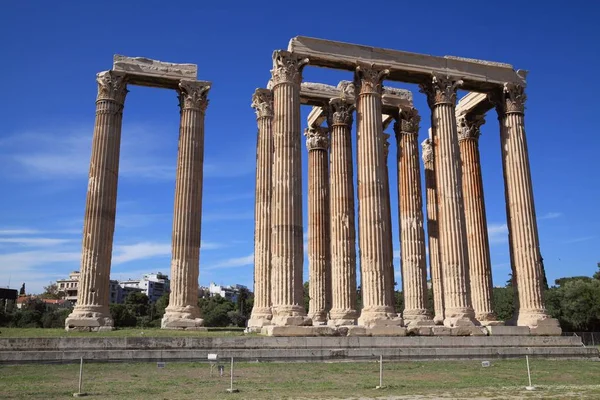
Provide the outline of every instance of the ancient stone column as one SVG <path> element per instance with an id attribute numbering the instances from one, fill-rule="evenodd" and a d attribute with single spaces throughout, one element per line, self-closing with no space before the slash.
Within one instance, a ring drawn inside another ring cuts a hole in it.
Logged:
<path id="1" fill-rule="evenodd" d="M 302 78 L 302 69 L 308 63 L 308 59 L 303 59 L 288 51 L 275 51 L 273 55 L 272 86 L 274 101 L 274 117 L 273 124 L 274 146 L 271 221 L 272 230 L 271 243 L 272 288 L 272 308 L 273 316 L 272 323 L 276 325 L 310 325 L 311 321 L 306 315 L 303 304 L 303 244 L 302 199 L 301 140 L 300 105 L 300 85 Z"/>
<path id="2" fill-rule="evenodd" d="M 327 317 L 331 301 L 331 288 L 330 233 L 328 159 L 329 138 L 328 129 L 320 127 L 310 127 L 305 132 L 308 155 L 308 251 L 309 273 L 309 295 L 310 299 L 308 317 L 312 319 L 313 325 L 323 325 L 327 323 Z"/>
<path id="3" fill-rule="evenodd" d="M 353 104 L 342 98 L 331 99 L 329 112 L 331 133 L 330 154 L 330 201 L 331 223 L 331 266 L 332 308 L 329 314 L 329 325 L 337 326 L 346 325 L 354 325 L 358 316 L 356 309 L 356 242 L 353 169 L 351 135 Z"/>
<path id="4" fill-rule="evenodd" d="M 252 99 L 252 106 L 256 111 L 258 125 L 256 178 L 255 209 L 254 262 L 254 304 L 248 324 L 248 328 L 258 328 L 269 325 L 272 317 L 271 306 L 271 251 L 270 247 L 271 231 L 271 207 L 272 175 L 273 143 L 272 127 L 273 115 L 273 99 L 272 92 L 267 89 L 256 89 Z"/>
<path id="5" fill-rule="evenodd" d="M 360 260 L 363 307 L 358 323 L 370 327 L 380 325 L 399 325 L 402 321 L 395 315 L 392 299 L 389 298 L 386 270 L 388 263 L 387 254 L 389 250 L 385 230 L 388 217 L 385 213 L 385 198 L 384 167 L 385 161 L 382 137 L 383 132 L 381 95 L 382 91 L 382 81 L 390 71 L 376 68 L 372 65 L 361 64 L 356 68 L 355 81 L 359 93 L 357 97 L 357 160 L 358 182 Z"/>
<path id="6" fill-rule="evenodd" d="M 182 80 L 179 84 L 179 97 L 181 117 L 179 137 L 172 239 L 171 280 L 169 303 L 161 323 L 162 329 L 196 329 L 202 326 L 198 301 L 199 255 L 200 251 L 204 144 L 204 119 L 208 102 L 207 95 L 211 85 L 207 82 L 191 81 Z"/>
<path id="7" fill-rule="evenodd" d="M 397 143 L 398 193 L 398 201 L 400 224 L 401 262 L 402 266 L 405 308 L 403 315 L 405 323 L 409 326 L 421 326 L 434 325 L 430 314 L 427 308 L 428 299 L 425 242 L 423 211 L 422 202 L 420 165 L 418 139 L 418 134 L 420 119 L 416 108 L 400 109 L 398 121 L 394 125 Z"/>
<path id="8" fill-rule="evenodd" d="M 424 166 L 426 193 L 427 224 L 430 271 L 434 304 L 434 323 L 438 325 L 442 325 L 444 320 L 444 302 L 443 277 L 439 254 L 439 232 L 437 206 L 437 198 L 436 181 L 434 165 L 434 154 L 433 143 L 431 139 L 427 139 L 422 142 L 422 155 Z"/>
<path id="9" fill-rule="evenodd" d="M 462 82 L 451 77 L 434 75 L 431 82 L 421 85 L 421 91 L 427 95 L 428 103 L 432 111 L 432 127 L 435 151 L 435 165 L 438 200 L 440 247 L 440 257 L 442 265 L 444 293 L 445 315 L 444 325 L 449 327 L 474 325 L 476 323 L 469 296 L 468 277 L 468 258 L 466 252 L 466 239 L 465 218 L 462 191 L 462 178 L 455 112 L 456 102 L 456 92 Z"/>
<path id="10" fill-rule="evenodd" d="M 465 210 L 469 265 L 469 274 L 471 299 L 476 318 L 482 325 L 495 325 L 499 324 L 493 311 L 492 302 L 492 278 L 490 254 L 485 207 L 478 141 L 480 134 L 480 126 L 485 122 L 482 116 L 467 117 L 462 115 L 458 120 L 458 133 L 460 152 L 462 163 L 464 207 Z"/>
<path id="11" fill-rule="evenodd" d="M 388 165 L 389 149 L 390 144 L 389 139 L 390 135 L 383 132 L 382 139 L 384 158 L 383 172 L 385 200 L 385 208 L 383 212 L 387 217 L 384 228 L 386 244 L 387 249 L 385 253 L 386 259 L 386 294 L 390 299 L 391 304 L 395 312 L 395 274 L 393 261 L 394 257 L 393 252 L 392 226 L 391 219 L 390 191 L 389 178 L 389 169 Z"/>
<path id="12" fill-rule="evenodd" d="M 495 103 L 500 123 L 503 167 L 504 173 L 511 258 L 519 305 L 516 317 L 517 325 L 522 326 L 529 326 L 533 334 L 560 334 L 561 330 L 556 319 L 550 318 L 545 308 L 543 293 L 543 263 L 540 250 L 529 160 L 524 124 L 524 113 L 526 97 L 523 86 L 507 83 L 500 92 L 492 94 L 491 99 Z"/>
<path id="13" fill-rule="evenodd" d="M 97 74 L 98 92 L 96 104 L 96 113 L 86 203 L 83 232 L 82 254 L 77 303 L 73 311 L 65 321 L 65 330 L 76 330 L 93 331 L 112 330 L 113 322 L 109 309 L 109 284 L 116 210 L 122 116 L 125 98 L 127 92 L 125 75 L 114 71 L 105 71 Z"/>

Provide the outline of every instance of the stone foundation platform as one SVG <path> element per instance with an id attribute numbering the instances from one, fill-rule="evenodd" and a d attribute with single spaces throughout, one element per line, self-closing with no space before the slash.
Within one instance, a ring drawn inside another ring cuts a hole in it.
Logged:
<path id="1" fill-rule="evenodd" d="M 308 361 L 331 360 L 371 360 L 381 355 L 387 360 L 493 359 L 531 357 L 558 358 L 579 358 L 600 359 L 597 347 L 583 347 L 580 337 L 550 336 L 505 336 L 501 335 L 483 336 L 356 336 L 320 337 L 258 337 L 254 336 L 224 337 L 177 337 L 173 338 L 131 337 L 122 338 L 112 337 L 99 337 L 94 333 L 87 337 L 47 338 L 14 338 L 0 339 L 0 364 L 38 363 L 78 363 L 81 356 L 88 362 L 131 362 L 156 361 L 207 362 L 208 353 L 217 353 L 220 358 L 232 357 L 240 361 Z"/>

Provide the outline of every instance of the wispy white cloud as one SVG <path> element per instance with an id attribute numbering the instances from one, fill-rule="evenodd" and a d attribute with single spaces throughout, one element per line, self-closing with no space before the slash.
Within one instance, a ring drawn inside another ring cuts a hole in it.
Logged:
<path id="1" fill-rule="evenodd" d="M 597 236 L 587 236 L 583 237 L 579 237 L 566 240 L 562 243 L 568 244 L 570 244 L 577 243 L 587 241 L 597 238 Z"/>
<path id="2" fill-rule="evenodd" d="M 255 215 L 251 212 L 244 212 L 222 213 L 209 212 L 203 213 L 202 220 L 205 221 L 226 221 L 247 220 L 253 220 Z"/>
<path id="3" fill-rule="evenodd" d="M 508 241 L 508 229 L 507 224 L 499 224 L 488 224 L 488 236 L 490 244 L 494 244 L 503 243 Z"/>
<path id="4" fill-rule="evenodd" d="M 214 263 L 210 265 L 205 268 L 207 270 L 242 267 L 252 265 L 254 264 L 254 254 L 253 253 L 242 257 L 235 257 L 222 260 Z"/>
<path id="5" fill-rule="evenodd" d="M 26 229 L 0 229 L 0 236 L 24 235 L 30 235 L 39 234 L 40 232 L 39 230 L 33 229 L 28 229 L 24 228 Z"/>
<path id="6" fill-rule="evenodd" d="M 563 214 L 559 212 L 549 212 L 537 218 L 538 220 L 542 220 L 555 219 L 561 217 Z"/>
<path id="7" fill-rule="evenodd" d="M 114 246 L 113 253 L 112 263 L 116 265 L 132 261 L 160 257 L 171 256 L 171 243 L 151 242 L 140 242 L 138 243 L 124 245 L 122 244 Z M 224 245 L 219 243 L 207 242 L 201 241 L 201 250 L 211 250 L 224 247 Z"/>
<path id="8" fill-rule="evenodd" d="M 75 242 L 78 240 L 72 239 L 46 238 L 41 237 L 0 237 L 0 243 L 11 244 L 21 246 L 35 247 L 50 246 L 56 246 L 69 243 Z"/>

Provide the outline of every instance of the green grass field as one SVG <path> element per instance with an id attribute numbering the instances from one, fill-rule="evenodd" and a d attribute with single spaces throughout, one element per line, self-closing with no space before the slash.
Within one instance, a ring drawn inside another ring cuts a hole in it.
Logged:
<path id="1" fill-rule="evenodd" d="M 94 333 L 86 332 L 68 332 L 63 329 L 22 328 L 0 328 L 0 338 L 24 337 L 89 337 L 93 335 L 96 337 L 139 337 L 143 336 L 150 337 L 155 337 L 210 336 L 238 336 L 249 335 L 243 333 L 243 328 L 211 328 L 207 331 L 187 331 L 165 330 L 157 328 L 123 328 L 111 331 Z"/>
<path id="2" fill-rule="evenodd" d="M 300 363 L 240 363 L 235 365 L 234 386 L 241 392 L 233 394 L 226 393 L 229 383 L 229 363 L 224 361 L 225 373 L 221 378 L 216 371 L 210 376 L 208 363 L 167 363 L 164 369 L 159 369 L 155 363 L 84 364 L 84 390 L 91 398 L 106 399 L 275 399 L 287 398 L 308 399 L 347 399 L 370 398 L 395 399 L 466 399 L 585 398 L 600 399 L 600 362 L 531 359 L 533 381 L 536 391 L 526 391 L 527 379 L 525 360 L 506 360 L 492 361 L 491 366 L 484 369 L 479 361 L 392 362 L 384 364 L 384 389 L 376 390 L 379 381 L 378 362 Z M 64 365 L 20 365 L 0 367 L 0 391 L 2 399 L 51 399 L 70 398 L 77 389 L 79 364 Z"/>

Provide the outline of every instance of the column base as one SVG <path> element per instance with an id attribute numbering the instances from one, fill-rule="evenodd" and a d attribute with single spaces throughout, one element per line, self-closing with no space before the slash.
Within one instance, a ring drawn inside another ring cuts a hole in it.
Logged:
<path id="1" fill-rule="evenodd" d="M 314 326 L 323 325 L 327 325 L 327 313 L 324 311 L 319 311 L 321 312 L 308 313 L 308 319 L 309 317 L 312 321 L 312 325 Z"/>
<path id="2" fill-rule="evenodd" d="M 259 332 L 263 326 L 271 325 L 272 316 L 271 307 L 266 307 L 264 308 L 253 308 L 251 315 L 247 323 L 247 327 L 252 329 L 253 328 L 258 328 Z"/>
<path id="3" fill-rule="evenodd" d="M 403 314 L 404 319 L 406 326 L 431 326 L 436 325 L 429 314 L 428 310 L 424 309 L 414 309 L 412 310 L 405 310 Z"/>
<path id="4" fill-rule="evenodd" d="M 292 306 L 273 306 L 272 310 L 273 314 L 271 322 L 272 325 L 281 326 L 312 326 L 312 320 L 308 318 L 305 312 L 304 308 L 298 305 L 294 305 Z"/>
<path id="5" fill-rule="evenodd" d="M 375 327 L 392 326 L 403 326 L 403 319 L 399 315 L 394 312 L 391 307 L 376 307 L 378 308 L 364 309 L 362 310 L 360 316 L 357 321 L 358 325 L 363 326 L 369 328 Z"/>
<path id="6" fill-rule="evenodd" d="M 517 326 L 528 326 L 532 335 L 555 336 L 561 335 L 562 331 L 559 324 L 558 320 L 549 316 L 544 312 L 537 312 L 519 312 L 517 319 Z"/>
<path id="7" fill-rule="evenodd" d="M 504 321 L 499 321 L 496 316 L 495 313 L 491 312 L 488 312 L 484 313 L 476 313 L 475 315 L 475 319 L 483 326 L 501 326 L 505 325 Z"/>
<path id="8" fill-rule="evenodd" d="M 435 315 L 433 318 L 434 324 L 437 325 L 443 325 L 444 321 L 444 319 L 443 315 Z"/>
<path id="9" fill-rule="evenodd" d="M 107 307 L 98 306 L 80 307 L 76 307 L 70 315 L 65 319 L 65 331 L 80 331 L 89 332 L 110 331 L 114 329 L 114 322 Z"/>
<path id="10" fill-rule="evenodd" d="M 358 311 L 351 309 L 333 309 L 329 312 L 329 316 L 328 325 L 331 326 L 343 326 L 356 325 L 358 316 Z"/>
<path id="11" fill-rule="evenodd" d="M 161 324 L 161 329 L 188 330 L 207 330 L 201 326 L 203 326 L 203 319 L 199 318 L 200 314 L 199 308 L 196 306 L 183 306 L 185 307 L 178 306 L 170 307 L 168 306 L 165 311 L 165 314 L 162 319 Z"/>
<path id="12" fill-rule="evenodd" d="M 458 327 L 481 326 L 475 318 L 473 309 L 467 308 L 458 308 L 456 309 L 446 309 L 445 312 L 444 326 L 452 328 Z"/>

